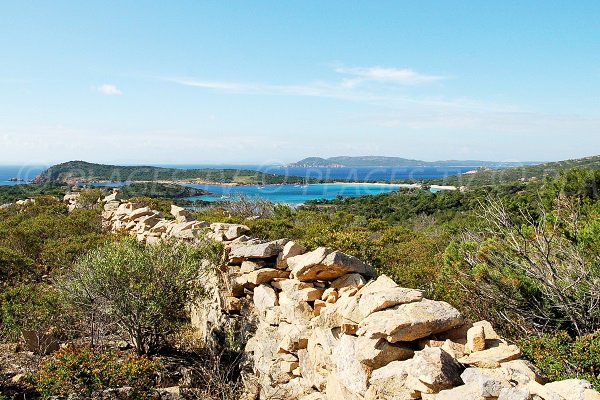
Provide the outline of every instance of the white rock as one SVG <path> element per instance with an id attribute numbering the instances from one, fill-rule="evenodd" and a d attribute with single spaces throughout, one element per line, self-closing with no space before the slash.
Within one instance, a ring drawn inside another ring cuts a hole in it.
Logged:
<path id="1" fill-rule="evenodd" d="M 397 287 L 396 288 L 388 289 L 376 292 L 369 292 L 362 295 L 359 302 L 359 308 L 362 314 L 366 317 L 374 312 L 386 309 L 397 305 L 421 301 L 423 298 L 422 291 Z"/>
<path id="2" fill-rule="evenodd" d="M 457 360 L 463 364 L 484 368 L 495 368 L 499 367 L 501 363 L 514 360 L 520 357 L 521 353 L 518 347 L 514 345 L 510 345 L 500 344 L 499 346 L 484 350 L 472 353 Z"/>
<path id="3" fill-rule="evenodd" d="M 290 257 L 287 261 L 288 265 L 292 272 L 293 277 L 301 281 L 307 281 L 322 280 L 331 281 L 349 273 L 359 273 L 368 277 L 374 276 L 374 272 L 373 268 L 354 257 L 350 256 L 338 251 L 333 251 L 329 248 L 321 247 L 311 252 L 293 257 Z"/>
<path id="4" fill-rule="evenodd" d="M 568 380 L 557 381 L 545 384 L 544 387 L 557 394 L 561 396 L 566 400 L 585 400 L 585 391 L 593 388 L 589 381 L 577 379 L 566 379 Z"/>
<path id="5" fill-rule="evenodd" d="M 368 281 L 360 274 L 356 273 L 352 273 L 348 274 L 342 276 L 331 283 L 330 288 L 338 290 L 342 288 L 349 287 L 355 287 L 359 289 L 363 287 Z"/>
<path id="6" fill-rule="evenodd" d="M 360 322 L 357 334 L 366 336 L 370 338 L 384 338 L 390 342 L 411 341 L 418 339 L 453 328 L 462 324 L 463 320 L 461 315 L 455 308 L 444 302 L 425 299 L 419 302 L 403 304 L 381 311 L 373 313 Z"/>
<path id="7" fill-rule="evenodd" d="M 274 307 L 280 304 L 278 302 L 278 298 L 273 288 L 267 285 L 258 285 L 254 290 L 253 300 L 255 305 L 256 309 L 262 314 L 266 313 L 267 309 Z"/>

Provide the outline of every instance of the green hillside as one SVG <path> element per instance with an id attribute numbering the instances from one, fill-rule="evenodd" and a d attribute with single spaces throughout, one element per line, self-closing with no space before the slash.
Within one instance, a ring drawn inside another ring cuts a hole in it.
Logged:
<path id="1" fill-rule="evenodd" d="M 222 169 L 187 169 L 167 168 L 148 166 L 121 166 L 97 164 L 80 161 L 71 161 L 55 165 L 46 170 L 36 178 L 35 182 L 40 183 L 47 182 L 69 182 L 67 183 L 102 181 L 109 181 L 120 182 L 124 181 L 135 182 L 162 181 L 174 182 L 181 181 L 196 181 L 210 183 L 262 184 L 300 183 L 305 179 L 301 177 L 285 176 L 273 174 L 267 174 L 250 170 Z M 313 179 L 311 183 L 319 182 Z"/>
<path id="2" fill-rule="evenodd" d="M 547 177 L 554 177 L 561 171 L 577 168 L 595 170 L 600 168 L 600 156 L 591 156 L 583 158 L 525 166 L 494 170 L 495 169 L 480 169 L 473 173 L 463 174 L 448 177 L 441 180 L 431 180 L 430 183 L 442 183 L 447 185 L 462 186 L 471 186 L 494 185 L 509 184 L 521 181 L 526 182 L 543 180 Z"/>

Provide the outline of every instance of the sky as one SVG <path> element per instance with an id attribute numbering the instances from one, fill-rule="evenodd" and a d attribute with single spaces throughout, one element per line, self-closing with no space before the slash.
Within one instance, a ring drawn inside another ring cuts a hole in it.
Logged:
<path id="1" fill-rule="evenodd" d="M 1 0 L 0 5 L 0 164 L 52 163 L 78 159 L 94 162 L 133 164 L 205 164 L 210 163 L 255 164 L 289 163 L 309 156 L 378 155 L 428 160 L 469 159 L 504 161 L 550 161 L 600 154 L 600 0 L 407 1 L 260 1 L 25 1 Z"/>

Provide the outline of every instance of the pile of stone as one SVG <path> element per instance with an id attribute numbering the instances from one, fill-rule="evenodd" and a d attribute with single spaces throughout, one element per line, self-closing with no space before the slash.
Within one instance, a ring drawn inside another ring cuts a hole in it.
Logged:
<path id="1" fill-rule="evenodd" d="M 248 382 L 248 399 L 349 400 L 451 400 L 490 399 L 511 400 L 600 400 L 600 396 L 587 381 L 577 379 L 547 383 L 536 367 L 521 359 L 519 348 L 502 340 L 488 321 L 466 322 L 460 312 L 446 302 L 427 300 L 419 290 L 403 288 L 386 276 L 376 277 L 372 267 L 352 256 L 324 247 L 311 251 L 290 240 L 262 241 L 248 236 L 249 228 L 243 225 L 194 221 L 186 210 L 175 206 L 170 210 L 176 220 L 166 220 L 150 208 L 116 201 L 106 202 L 104 218 L 113 230 L 125 230 L 148 243 L 169 237 L 191 240 L 207 237 L 224 243 L 226 251 L 219 298 L 220 310 L 213 303 L 196 312 L 193 321 L 201 331 L 207 332 L 205 324 L 223 320 L 219 313 L 247 318 L 249 309 L 252 315 L 253 332 L 245 347 L 253 370 L 254 382 Z"/>
<path id="2" fill-rule="evenodd" d="M 403 399 L 444 400 L 454 399 L 547 400 L 595 399 L 600 398 L 587 381 L 573 380 L 545 384 L 544 379 L 533 365 L 520 359 L 519 349 L 500 338 L 487 321 L 472 323 L 465 321 L 459 312 L 447 303 L 425 299 L 420 291 L 400 287 L 385 275 L 370 281 L 374 274 L 373 269 L 359 260 L 338 251 L 322 248 L 309 252 L 294 242 L 283 240 L 264 243 L 249 241 L 229 244 L 230 297 L 251 297 L 260 321 L 255 335 L 247 344 L 246 351 L 252 354 L 261 399 L 280 398 L 311 400 L 398 400 Z"/>

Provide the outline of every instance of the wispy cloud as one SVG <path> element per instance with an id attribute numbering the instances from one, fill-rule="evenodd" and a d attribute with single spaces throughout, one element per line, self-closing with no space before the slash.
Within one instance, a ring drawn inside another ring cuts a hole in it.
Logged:
<path id="1" fill-rule="evenodd" d="M 367 67 L 356 67 L 334 66 L 333 71 L 338 75 L 338 79 L 322 80 L 296 84 L 276 84 L 261 82 L 222 81 L 192 78 L 160 78 L 181 85 L 203 89 L 236 94 L 312 97 L 337 99 L 347 101 L 368 103 L 375 106 L 387 109 L 425 109 L 429 112 L 442 109 L 451 110 L 457 109 L 501 112 L 514 111 L 514 107 L 510 105 L 495 104 L 474 99 L 456 97 L 450 98 L 432 95 L 431 88 L 423 84 L 450 79 L 448 76 L 423 74 L 407 68 Z M 420 94 L 408 93 L 404 87 L 421 85 L 419 89 Z"/>
<path id="2" fill-rule="evenodd" d="M 299 84 L 281 85 L 265 83 L 252 83 L 221 81 L 200 80 L 191 78 L 169 78 L 166 80 L 186 86 L 226 92 L 244 94 L 277 95 L 334 98 L 348 100 L 374 100 L 383 98 L 371 93 L 353 91 L 345 87 L 341 84 L 322 82 L 316 82 L 304 84 Z"/>
<path id="3" fill-rule="evenodd" d="M 96 87 L 95 88 L 96 91 L 105 95 L 114 96 L 122 96 L 123 94 L 124 93 L 113 84 L 103 84 Z"/>
<path id="4" fill-rule="evenodd" d="M 392 68 L 377 66 L 373 67 L 339 67 L 334 70 L 338 73 L 354 77 L 344 80 L 344 85 L 348 87 L 354 87 L 364 82 L 373 81 L 398 84 L 401 85 L 416 85 L 434 82 L 448 79 L 448 77 L 439 75 L 431 75 L 420 73 L 408 68 Z"/>

